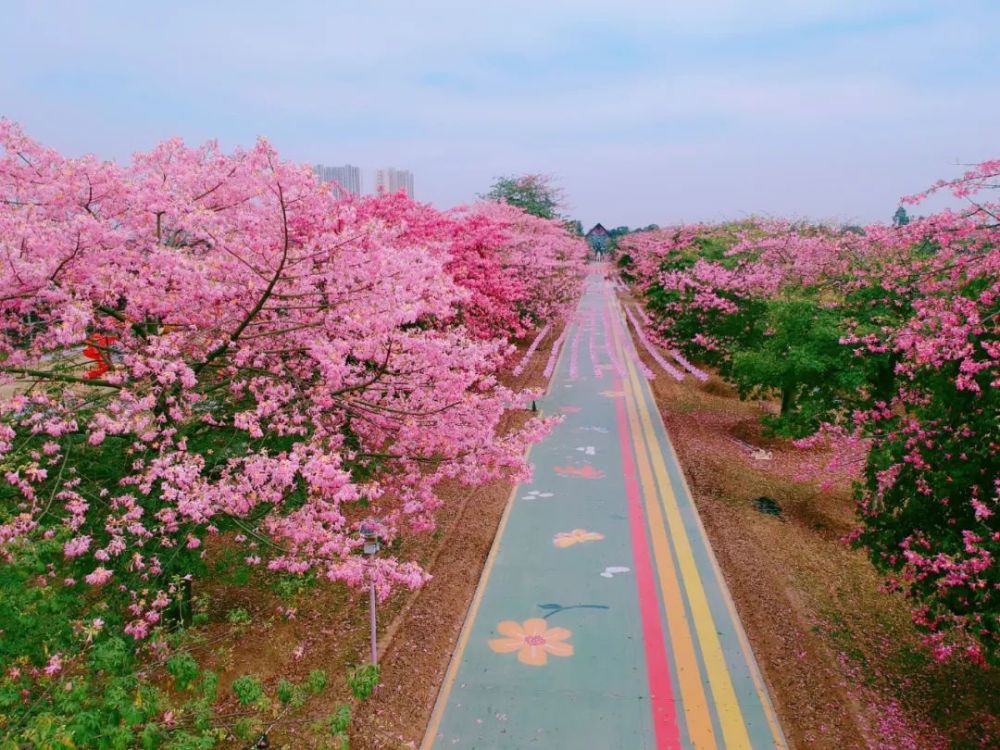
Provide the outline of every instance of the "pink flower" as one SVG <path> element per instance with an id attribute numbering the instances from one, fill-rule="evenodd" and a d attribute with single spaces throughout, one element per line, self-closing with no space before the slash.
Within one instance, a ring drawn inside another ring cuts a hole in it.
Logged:
<path id="1" fill-rule="evenodd" d="M 44 675 L 53 676 L 59 673 L 63 667 L 61 654 L 58 653 L 51 656 L 47 664 L 43 669 Z"/>
<path id="2" fill-rule="evenodd" d="M 64 545 L 64 555 L 68 558 L 72 558 L 77 557 L 85 553 L 89 548 L 91 541 L 91 536 L 80 536 L 72 539 Z"/>
<path id="3" fill-rule="evenodd" d="M 108 581 L 112 576 L 112 571 L 102 567 L 98 567 L 91 573 L 85 576 L 84 580 L 89 584 L 93 586 L 97 586 L 102 585 Z"/>

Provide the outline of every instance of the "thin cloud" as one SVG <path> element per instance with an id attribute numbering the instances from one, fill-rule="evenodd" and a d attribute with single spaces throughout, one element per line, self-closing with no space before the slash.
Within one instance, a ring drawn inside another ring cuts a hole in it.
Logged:
<path id="1" fill-rule="evenodd" d="M 996 156 L 997 89 L 1000 57 L 990 32 L 1000 20 L 1000 8 L 985 0 L 954 6 L 929 2 L 842 0 L 735 0 L 607 3 L 602 0 L 472 3 L 451 2 L 293 3 L 173 3 L 168 10 L 138 4 L 16 3 L 6 10 L 0 38 L 5 75 L 0 78 L 0 113 L 22 122 L 30 133 L 65 151 L 121 158 L 174 134 L 193 142 L 215 137 L 228 147 L 266 134 L 287 157 L 307 162 L 393 164 L 415 170 L 418 197 L 446 206 L 470 200 L 498 174 L 532 170 L 557 174 L 584 222 L 640 224 L 765 213 L 845 217 L 855 221 L 886 217 L 898 198 L 950 172 L 954 163 Z"/>

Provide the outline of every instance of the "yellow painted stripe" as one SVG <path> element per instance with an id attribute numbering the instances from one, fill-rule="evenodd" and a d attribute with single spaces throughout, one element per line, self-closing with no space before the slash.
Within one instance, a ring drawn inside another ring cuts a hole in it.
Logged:
<path id="1" fill-rule="evenodd" d="M 671 648 L 688 735 L 695 748 L 709 750 L 717 747 L 711 716 L 697 659 L 694 640 L 683 602 L 683 596 L 669 544 L 669 540 L 660 507 L 642 430 L 639 423 L 633 386 L 626 380 L 623 384 L 631 436 L 635 446 L 637 466 L 650 528 L 650 533 L 671 643 Z M 616 324 L 611 326 L 620 358 L 626 356 Z"/>
<path id="2" fill-rule="evenodd" d="M 777 750 L 787 750 L 788 746 L 782 732 L 755 657 L 727 586 L 722 586 L 722 596 L 732 619 L 744 657 L 746 661 L 757 693 L 762 705 Z M 706 544 L 707 554 L 718 580 L 725 581 L 711 545 Z M 667 447 L 676 465 L 681 466 L 668 436 Z M 703 538 L 708 539 L 699 514 L 694 515 Z M 685 477 L 681 471 L 681 480 L 689 497 L 693 497 Z"/>
<path id="3" fill-rule="evenodd" d="M 697 567 L 664 462 L 661 443 L 652 426 L 645 397 L 639 409 L 641 421 L 650 451 L 655 475 L 681 572 L 710 685 L 726 748 L 730 750 L 750 750 L 751 745 L 742 713 L 723 654 L 721 644 Z M 627 358 L 627 367 L 633 388 L 637 393 L 641 393 L 635 366 L 631 358 Z"/>
<path id="4" fill-rule="evenodd" d="M 776 750 L 787 750 L 788 746 L 780 727 L 775 711 L 752 649 L 728 588 L 720 585 L 722 598 L 728 611 L 753 683 L 769 726 Z M 707 543 L 707 535 L 700 515 L 696 511 L 693 515 L 702 537 L 706 541 L 704 546 L 715 576 L 721 582 L 725 581 L 711 545 Z M 675 464 L 680 468 L 680 462 L 668 435 L 665 446 Z M 679 471 L 680 479 L 689 497 L 693 496 L 683 471 Z"/>

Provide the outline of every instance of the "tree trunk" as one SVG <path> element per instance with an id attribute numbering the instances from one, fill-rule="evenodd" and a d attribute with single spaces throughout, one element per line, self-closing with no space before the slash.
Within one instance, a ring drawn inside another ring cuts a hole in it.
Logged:
<path id="1" fill-rule="evenodd" d="M 781 401 L 780 416 L 784 416 L 789 412 L 793 405 L 793 399 L 794 387 L 790 386 L 784 386 L 782 389 L 782 396 Z"/>
<path id="2" fill-rule="evenodd" d="M 878 368 L 875 379 L 875 397 L 877 400 L 890 402 L 896 390 L 896 384 L 895 367 L 898 359 L 897 355 L 892 354 L 884 364 Z"/>

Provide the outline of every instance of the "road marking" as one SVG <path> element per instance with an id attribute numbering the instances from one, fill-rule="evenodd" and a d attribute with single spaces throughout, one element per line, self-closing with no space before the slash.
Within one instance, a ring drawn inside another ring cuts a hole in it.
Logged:
<path id="1" fill-rule="evenodd" d="M 645 396 L 637 409 L 651 459 L 661 502 L 664 509 L 699 644 L 720 725 L 726 750 L 750 750 L 751 744 L 742 712 L 723 653 L 716 626 L 710 610 L 704 588 L 665 465 L 661 443 L 653 428 Z M 632 394 L 642 393 L 634 362 L 629 358 L 625 358 Z"/>
<path id="2" fill-rule="evenodd" d="M 563 429 L 606 433 L 616 428 L 618 451 L 601 449 L 601 459 L 621 453 L 621 467 L 574 465 L 597 454 L 594 446 L 557 443 L 568 465 L 550 467 L 546 473 L 559 483 L 576 482 L 578 478 L 599 479 L 609 473 L 628 515 L 610 515 L 628 523 L 629 531 L 619 558 L 604 559 L 588 570 L 607 579 L 599 585 L 628 598 L 638 639 L 629 669 L 639 682 L 634 686 L 650 700 L 634 714 L 642 728 L 631 722 L 619 731 L 640 731 L 627 745 L 661 750 L 751 748 L 751 737 L 758 748 L 787 748 L 760 674 L 696 509 L 686 505 L 687 487 L 668 436 L 656 426 L 655 402 L 639 371 L 642 365 L 629 334 L 617 300 L 604 282 L 590 288 L 601 293 L 587 321 L 583 312 L 575 318 L 576 331 L 562 331 L 563 345 L 554 360 L 560 374 L 569 366 L 590 414 L 599 380 L 578 372 L 579 340 L 588 334 L 588 350 L 598 344 L 620 371 L 597 396 L 613 398 L 613 424 Z M 480 614 L 493 609 L 496 602 L 488 595 L 489 583 L 509 587 L 511 582 L 494 565 L 505 565 L 499 550 L 515 512 L 549 512 L 553 506 L 513 504 L 519 490 L 526 500 L 539 500 L 554 493 L 515 487 L 503 513 L 422 741 L 421 750 L 459 741 L 461 722 L 475 719 L 476 727 L 463 743 L 477 736 L 490 747 L 510 746 L 491 732 L 482 735 L 482 720 L 470 713 L 469 695 L 456 693 L 456 682 L 468 687 L 493 685 L 464 670 L 479 671 L 476 646 Z M 587 719 L 582 713 L 571 726 L 552 725 L 576 732 L 575 746 L 587 746 L 595 738 L 581 723 Z M 570 546 L 562 537 L 598 538 L 604 535 L 574 527 L 551 538 L 555 547 Z M 547 388 L 564 394 L 565 374 Z M 544 708 L 561 706 L 554 692 Z M 581 408 L 567 405 L 561 411 L 574 416 Z M 598 324 L 602 325 L 602 341 L 594 340 Z M 552 470 L 571 478 L 556 480 Z M 440 732 L 448 739 L 436 743 Z"/>
<path id="3" fill-rule="evenodd" d="M 616 400 L 615 406 L 624 481 L 634 562 L 637 593 L 641 621 L 656 744 L 657 748 L 680 748 L 680 737 L 664 633 L 648 541 L 640 491 L 637 481 L 631 441 L 629 437 L 624 406 L 621 400 Z"/>
<path id="4" fill-rule="evenodd" d="M 635 444 L 640 480 L 642 484 L 654 553 L 656 559 L 662 598 L 666 615 L 688 734 L 695 748 L 708 750 L 717 746 L 691 629 L 685 610 L 682 592 L 670 548 L 669 539 L 661 512 L 646 449 L 636 413 L 634 385 L 625 384 L 625 401 L 631 427 L 630 433 Z M 616 343 L 620 349 L 624 343 L 616 336 Z M 627 359 L 626 353 L 620 352 L 621 359 Z"/>

